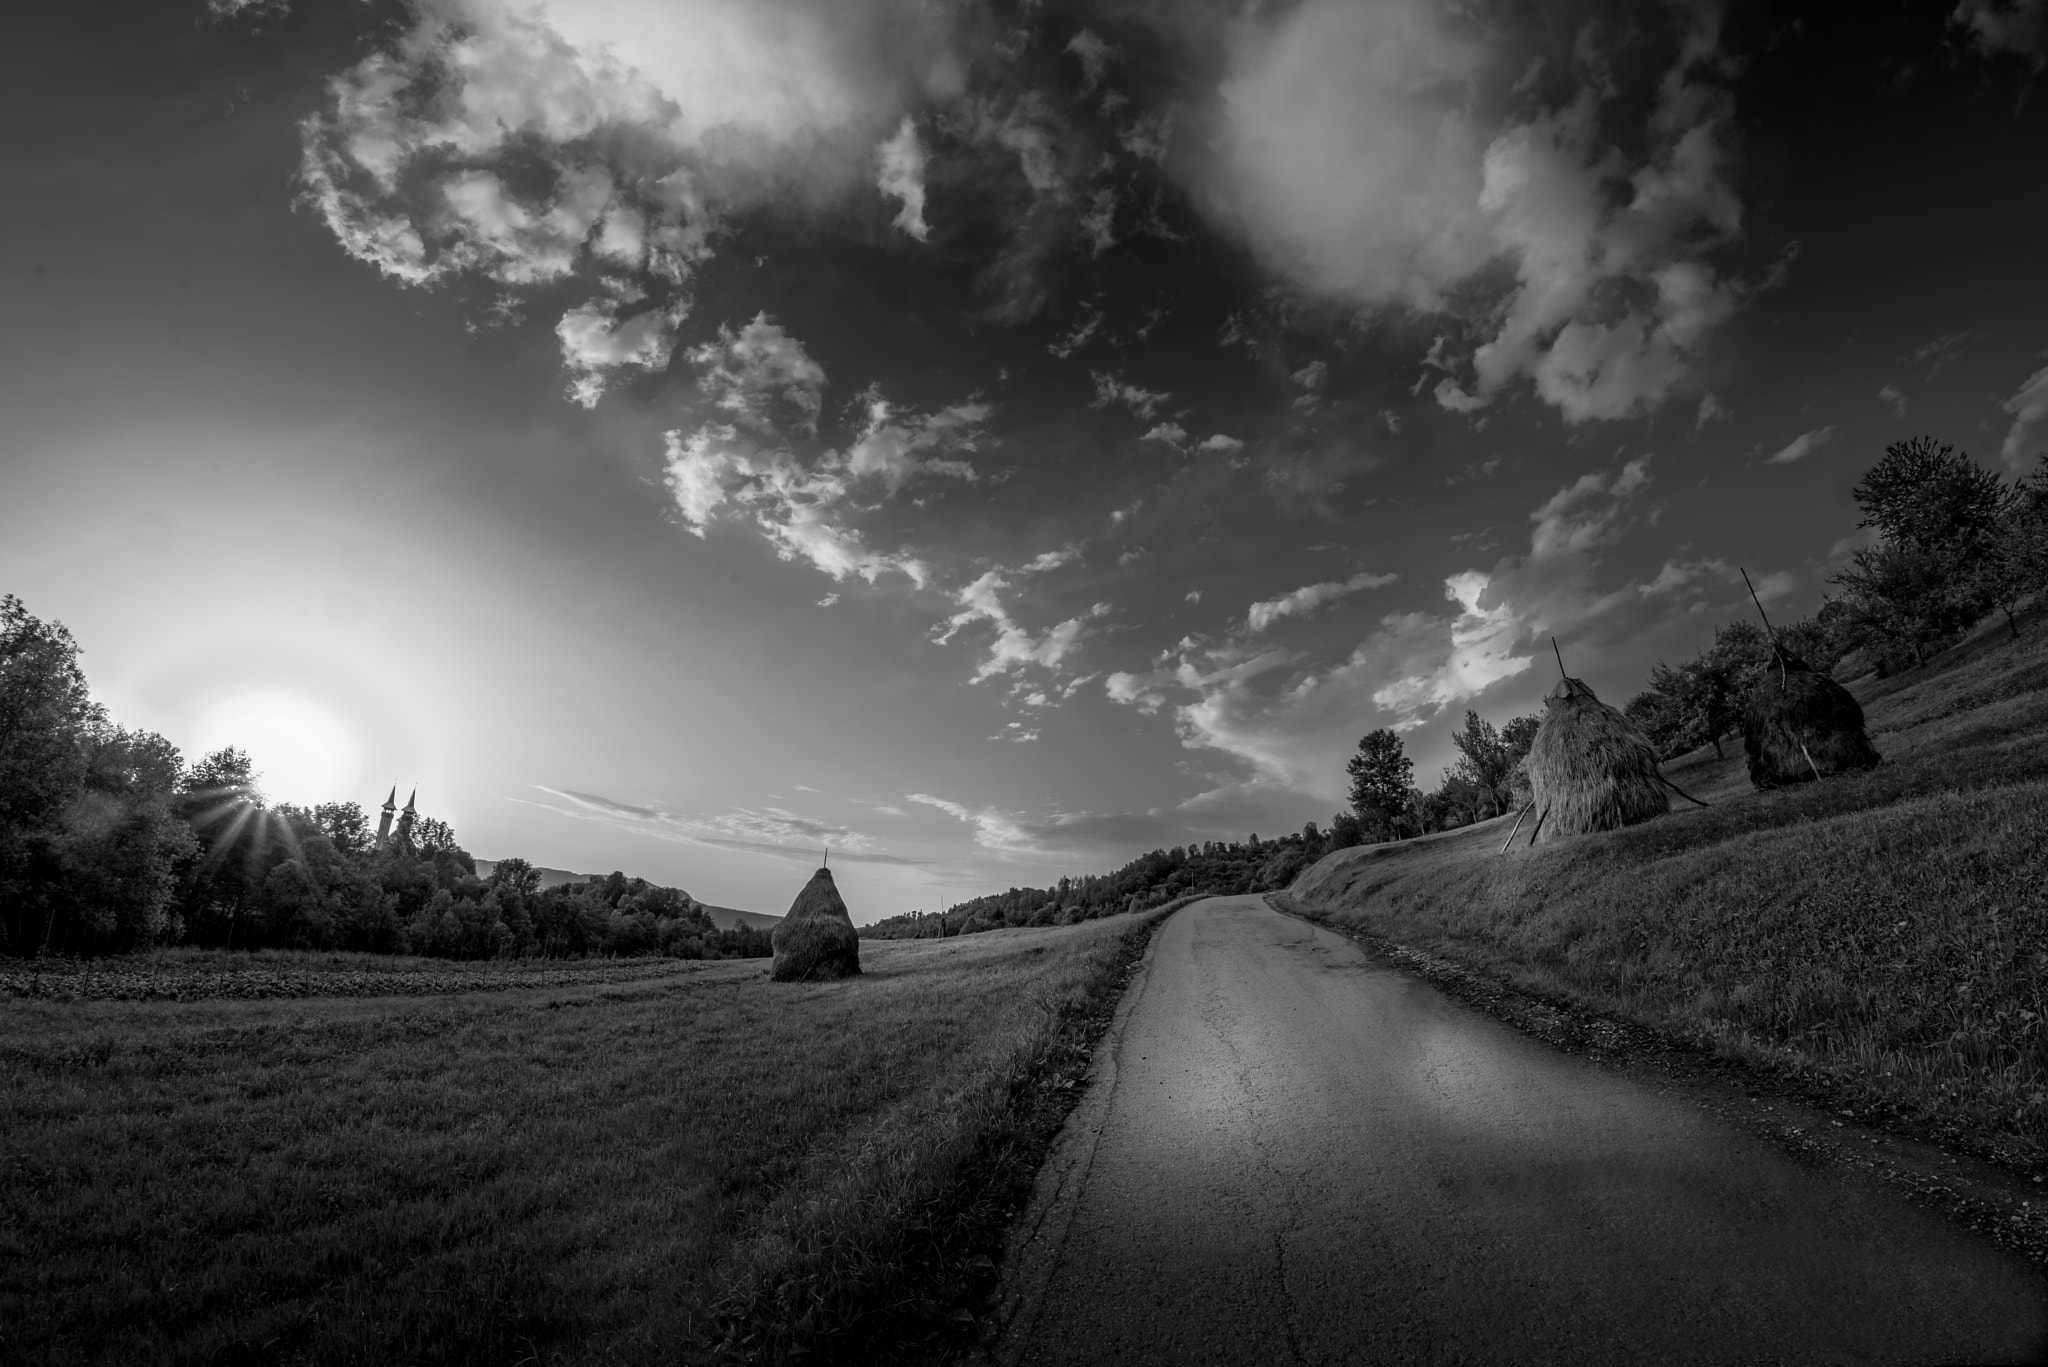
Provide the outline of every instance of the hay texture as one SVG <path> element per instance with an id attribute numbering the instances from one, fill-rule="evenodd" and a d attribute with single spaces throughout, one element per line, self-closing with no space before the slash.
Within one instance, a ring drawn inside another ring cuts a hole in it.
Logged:
<path id="1" fill-rule="evenodd" d="M 1750 777 L 1755 788 L 1767 789 L 1875 766 L 1881 758 L 1868 739 L 1860 706 L 1846 688 L 1783 652 L 1751 691 L 1745 703 L 1742 727 Z"/>
<path id="2" fill-rule="evenodd" d="M 860 974 L 858 936 L 829 869 L 821 868 L 814 874 L 770 936 L 773 953 L 771 978 L 776 981 L 819 981 Z"/>
<path id="3" fill-rule="evenodd" d="M 1534 809 L 1541 823 L 1531 844 L 1635 824 L 1666 813 L 1670 807 L 1653 747 L 1642 731 L 1619 711 L 1600 702 L 1584 682 L 1566 677 L 1552 690 L 1526 762 Z"/>

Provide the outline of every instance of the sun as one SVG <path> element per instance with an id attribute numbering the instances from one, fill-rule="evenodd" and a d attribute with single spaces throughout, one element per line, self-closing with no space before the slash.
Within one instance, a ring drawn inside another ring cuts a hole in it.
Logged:
<path id="1" fill-rule="evenodd" d="M 306 806 L 349 798 L 360 776 L 360 752 L 351 728 L 327 710 L 298 695 L 277 691 L 251 691 L 230 696 L 206 709 L 194 730 L 201 755 L 231 745 L 248 753 L 262 791 L 270 800 Z"/>

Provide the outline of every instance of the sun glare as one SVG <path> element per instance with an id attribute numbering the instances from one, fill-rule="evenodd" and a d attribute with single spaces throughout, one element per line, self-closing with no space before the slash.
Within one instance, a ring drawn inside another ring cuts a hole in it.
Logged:
<path id="1" fill-rule="evenodd" d="M 249 753 L 262 791 L 270 800 L 305 805 L 351 797 L 360 774 L 360 752 L 350 728 L 328 711 L 294 694 L 267 691 L 237 694 L 209 707 L 196 725 L 197 751 L 189 759 L 230 745 Z"/>

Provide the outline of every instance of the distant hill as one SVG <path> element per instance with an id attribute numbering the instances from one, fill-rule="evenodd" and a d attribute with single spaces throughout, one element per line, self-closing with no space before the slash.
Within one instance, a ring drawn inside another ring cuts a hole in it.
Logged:
<path id="1" fill-rule="evenodd" d="M 724 927 L 749 926 L 759 929 L 772 931 L 785 918 L 778 916 L 714 906 L 705 903 L 705 909 L 711 916 L 715 924 Z"/>
<path id="2" fill-rule="evenodd" d="M 784 919 L 778 916 L 704 904 L 715 924 L 721 927 L 731 928 L 743 925 L 770 931 Z M 572 883 L 586 882 L 604 878 L 607 874 L 577 873 L 560 869 L 536 866 L 536 870 L 541 876 L 540 888 L 544 890 Z M 478 857 L 474 860 L 478 876 L 487 880 L 498 861 Z"/>

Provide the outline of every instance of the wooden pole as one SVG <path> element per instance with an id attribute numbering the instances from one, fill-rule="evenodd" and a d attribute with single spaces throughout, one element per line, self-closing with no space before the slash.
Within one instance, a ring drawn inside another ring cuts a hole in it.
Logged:
<path id="1" fill-rule="evenodd" d="M 1518 832 L 1521 824 L 1533 807 L 1533 801 L 1519 813 L 1513 828 L 1498 853 L 1504 855 Z"/>
<path id="2" fill-rule="evenodd" d="M 1783 652 L 1776 641 L 1775 633 L 1761 604 L 1760 600 L 1746 574 L 1746 568 L 1738 567 L 1742 577 L 1762 620 L 1776 660 L 1781 666 L 1781 684 L 1788 684 L 1788 673 Z"/>
<path id="3" fill-rule="evenodd" d="M 1670 780 L 1659 772 L 1658 777 L 1663 783 L 1688 801 L 1704 808 L 1710 805 L 1686 793 Z"/>
<path id="4" fill-rule="evenodd" d="M 1568 677 L 1561 656 L 1561 651 L 1558 646 L 1555 636 L 1552 636 L 1553 648 L 1559 666 L 1561 679 Z"/>
<path id="5" fill-rule="evenodd" d="M 1546 807 L 1543 812 L 1539 814 L 1537 823 L 1532 830 L 1530 846 L 1532 849 L 1536 842 L 1545 819 L 1547 818 L 1548 808 Z"/>

